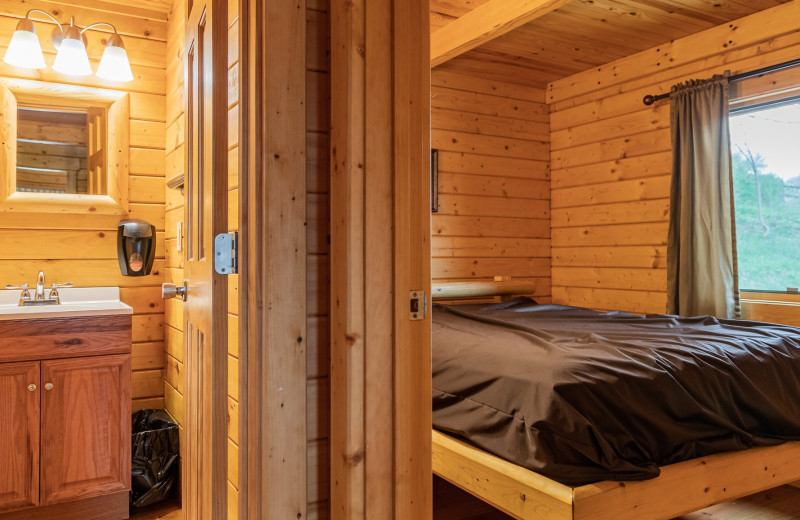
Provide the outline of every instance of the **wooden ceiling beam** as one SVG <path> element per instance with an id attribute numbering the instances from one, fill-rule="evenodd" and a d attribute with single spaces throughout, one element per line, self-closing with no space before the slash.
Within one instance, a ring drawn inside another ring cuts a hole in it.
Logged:
<path id="1" fill-rule="evenodd" d="M 435 31 L 431 36 L 431 64 L 432 68 L 540 17 L 565 5 L 572 0 L 490 0 Z"/>

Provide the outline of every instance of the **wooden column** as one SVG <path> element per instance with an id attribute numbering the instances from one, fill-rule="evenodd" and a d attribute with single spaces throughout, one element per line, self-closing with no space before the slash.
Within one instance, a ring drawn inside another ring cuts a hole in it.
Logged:
<path id="1" fill-rule="evenodd" d="M 239 519 L 305 519 L 307 482 L 306 447 L 306 270 L 306 110 L 305 106 L 306 10 L 305 0 L 282 1 L 240 0 L 240 223 L 242 263 L 240 273 L 240 385 L 242 392 L 240 407 L 240 496 Z"/>
<path id="2" fill-rule="evenodd" d="M 332 4 L 331 121 L 331 418 L 331 519 L 375 518 L 423 519 L 431 517 L 430 413 L 430 320 L 409 320 L 409 291 L 430 289 L 430 276 L 429 77 L 428 4 L 419 0 L 334 0 Z"/>

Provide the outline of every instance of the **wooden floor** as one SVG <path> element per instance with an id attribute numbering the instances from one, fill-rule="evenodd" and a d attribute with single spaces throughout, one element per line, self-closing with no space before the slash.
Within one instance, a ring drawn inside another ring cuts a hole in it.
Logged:
<path id="1" fill-rule="evenodd" d="M 753 495 L 728 503 L 719 504 L 694 513 L 684 515 L 675 520 L 800 520 L 800 489 L 789 486 L 783 486 L 776 489 Z M 513 518 L 500 512 L 439 478 L 434 477 L 434 520 L 509 520 Z"/>
<path id="2" fill-rule="evenodd" d="M 146 508 L 131 510 L 131 520 L 185 520 L 181 508 L 180 500 L 170 500 L 160 504 L 155 504 Z"/>

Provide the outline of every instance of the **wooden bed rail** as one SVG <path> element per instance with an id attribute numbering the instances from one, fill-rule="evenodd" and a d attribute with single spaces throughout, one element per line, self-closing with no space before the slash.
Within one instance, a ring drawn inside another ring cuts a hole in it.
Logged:
<path id="1" fill-rule="evenodd" d="M 494 281 L 445 282 L 437 283 L 432 286 L 431 293 L 432 299 L 447 299 L 474 298 L 515 295 L 530 295 L 534 293 L 537 285 L 533 282 L 518 280 L 496 280 Z"/>

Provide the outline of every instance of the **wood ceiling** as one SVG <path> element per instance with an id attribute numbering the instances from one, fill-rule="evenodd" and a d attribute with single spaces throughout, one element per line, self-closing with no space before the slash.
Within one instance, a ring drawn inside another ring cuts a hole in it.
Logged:
<path id="1" fill-rule="evenodd" d="M 550 81 L 571 75 L 668 42 L 793 0 L 574 0 L 564 6 L 438 66 L 436 70 L 447 70 L 493 79 L 500 77 L 521 84 L 543 87 Z M 432 32 L 491 0 L 431 0 L 431 30 Z"/>

